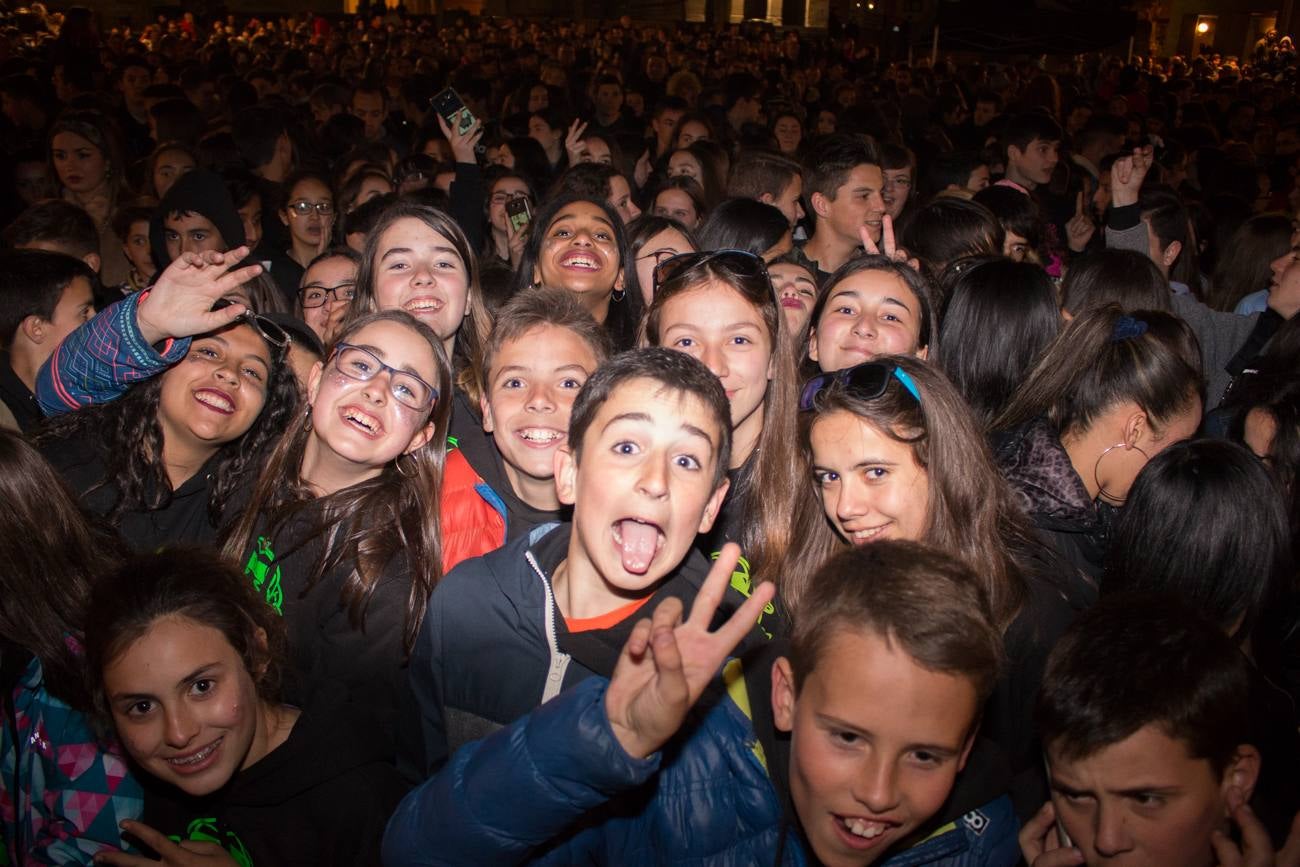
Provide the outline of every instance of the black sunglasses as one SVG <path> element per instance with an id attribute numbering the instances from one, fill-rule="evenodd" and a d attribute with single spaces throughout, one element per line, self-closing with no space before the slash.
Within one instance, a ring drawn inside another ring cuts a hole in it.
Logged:
<path id="1" fill-rule="evenodd" d="M 692 268 L 701 267 L 706 264 L 715 264 L 725 268 L 743 277 L 761 277 L 771 282 L 765 263 L 761 257 L 748 251 L 732 249 L 714 251 L 682 253 L 660 261 L 655 267 L 653 273 L 654 288 L 657 290 L 659 286 Z"/>
<path id="2" fill-rule="evenodd" d="M 800 412 L 814 409 L 818 395 L 836 383 L 842 383 L 853 396 L 865 400 L 872 400 L 883 395 L 892 380 L 896 380 L 921 404 L 921 398 L 919 390 L 911 376 L 898 365 L 884 362 L 869 361 L 849 368 L 819 375 L 808 381 L 802 392 L 799 403 Z"/>
<path id="3" fill-rule="evenodd" d="M 246 306 L 246 311 L 235 322 L 247 324 L 282 356 L 292 342 L 292 336 L 280 326 L 270 319 L 254 312 Z M 211 308 L 213 312 L 227 308 L 239 302 L 223 297 L 214 302 Z"/>

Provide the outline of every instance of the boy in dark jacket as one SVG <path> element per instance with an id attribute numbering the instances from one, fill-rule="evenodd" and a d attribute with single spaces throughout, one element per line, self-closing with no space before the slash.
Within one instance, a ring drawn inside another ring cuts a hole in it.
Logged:
<path id="1" fill-rule="evenodd" d="M 712 526 L 725 493 L 731 429 L 728 403 L 718 378 L 686 353 L 657 349 L 627 352 L 602 365 L 586 383 L 573 404 L 567 441 L 558 448 L 555 477 L 559 502 L 573 506 L 572 524 L 542 526 L 481 558 L 466 561 L 445 577 L 435 590 L 410 665 L 413 689 L 420 709 L 424 756 L 408 756 L 407 773 L 420 780 L 439 767 L 456 748 L 511 722 L 593 673 L 609 676 L 641 606 L 673 596 L 689 603 L 702 585 L 709 563 L 693 546 L 696 535 Z"/>
<path id="2" fill-rule="evenodd" d="M 461 863 L 766 864 L 1011 865 L 1019 861 L 1010 799 L 997 794 L 1004 777 L 976 738 L 979 710 L 996 680 L 1002 645 L 976 578 L 960 563 L 915 543 L 889 541 L 842 551 L 818 572 L 797 611 L 790 652 L 759 672 L 770 675 L 770 702 L 749 702 L 737 676 L 739 659 L 723 663 L 772 589 L 762 584 L 750 601 L 716 632 L 707 631 L 738 550 L 729 544 L 683 623 L 681 601 L 668 599 L 635 626 L 610 681 L 593 677 L 504 730 L 459 751 L 449 766 L 406 798 L 388 825 L 383 853 L 388 867 Z M 721 665 L 725 694 L 716 686 Z"/>

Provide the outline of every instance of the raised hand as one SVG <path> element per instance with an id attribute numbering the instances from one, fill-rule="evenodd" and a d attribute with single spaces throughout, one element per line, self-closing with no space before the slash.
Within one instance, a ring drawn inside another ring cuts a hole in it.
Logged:
<path id="1" fill-rule="evenodd" d="M 644 188 L 652 173 L 653 169 L 650 150 L 647 149 L 638 160 L 634 169 L 634 180 L 638 189 Z"/>
<path id="2" fill-rule="evenodd" d="M 1112 207 L 1120 207 L 1137 204 L 1142 183 L 1154 160 L 1152 147 L 1148 145 L 1133 150 L 1132 154 L 1115 159 L 1111 172 Z"/>
<path id="3" fill-rule="evenodd" d="M 570 126 L 565 138 L 564 146 L 567 153 L 570 165 L 575 165 L 579 163 L 584 152 L 584 147 L 582 141 L 583 136 L 588 126 L 587 122 L 575 119 Z"/>
<path id="4" fill-rule="evenodd" d="M 481 122 L 477 117 L 463 135 L 459 130 L 459 123 L 454 130 L 440 114 L 436 116 L 440 128 L 450 145 L 455 161 L 459 163 L 477 163 L 476 147 L 484 132 Z"/>
<path id="5" fill-rule="evenodd" d="M 1076 848 L 1062 845 L 1056 826 L 1056 816 L 1053 803 L 1049 800 L 1022 828 L 1018 838 L 1024 862 L 1031 867 L 1066 867 L 1084 864 L 1082 852 Z"/>
<path id="6" fill-rule="evenodd" d="M 151 827 L 139 822 L 127 820 L 121 823 L 122 829 L 141 841 L 161 856 L 161 861 L 121 852 L 100 852 L 94 856 L 95 864 L 123 867 L 213 867 L 239 867 L 238 862 L 224 849 L 216 843 L 192 841 L 173 842 L 165 835 Z"/>
<path id="7" fill-rule="evenodd" d="M 517 268 L 522 258 L 527 239 L 528 226 L 526 224 L 522 229 L 516 230 L 514 222 L 507 217 L 506 226 L 509 261 L 512 268 Z"/>
<path id="8" fill-rule="evenodd" d="M 1086 212 L 1084 205 L 1084 195 L 1082 191 L 1077 194 L 1076 203 L 1076 211 L 1074 215 L 1065 225 L 1068 245 L 1072 251 L 1078 253 L 1084 250 L 1096 231 L 1096 226 Z"/>
<path id="9" fill-rule="evenodd" d="M 171 263 L 158 277 L 148 295 L 137 306 L 137 324 L 144 339 L 151 344 L 170 338 L 187 337 L 216 330 L 236 320 L 247 311 L 241 302 L 216 311 L 211 310 L 212 304 L 262 272 L 262 266 L 255 264 L 229 271 L 231 265 L 243 260 L 249 253 L 248 247 L 242 246 L 226 252 L 186 253 Z"/>
<path id="10" fill-rule="evenodd" d="M 865 225 L 860 228 L 860 238 L 867 254 L 874 255 L 883 255 L 894 261 L 903 263 L 916 270 L 920 269 L 919 261 L 909 255 L 905 249 L 897 245 L 892 220 L 888 214 L 883 214 L 882 219 L 882 232 L 881 241 L 878 246 L 871 238 L 869 231 Z"/>
<path id="11" fill-rule="evenodd" d="M 611 728 L 627 754 L 640 758 L 650 756 L 672 737 L 729 654 L 751 629 L 775 592 L 772 583 L 763 583 L 754 589 L 750 598 L 715 632 L 709 632 L 710 623 L 726 591 L 739 557 L 739 547 L 730 543 L 725 546 L 710 571 L 693 604 L 689 617 L 684 622 L 682 601 L 673 597 L 658 604 L 651 618 L 638 621 L 620 655 L 606 695 L 605 705 Z"/>

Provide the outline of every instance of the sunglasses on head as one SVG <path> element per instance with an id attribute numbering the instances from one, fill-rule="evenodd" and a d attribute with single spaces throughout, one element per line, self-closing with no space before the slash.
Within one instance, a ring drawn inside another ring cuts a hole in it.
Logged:
<path id="1" fill-rule="evenodd" d="M 724 268 L 743 277 L 761 277 L 771 282 L 766 265 L 760 256 L 743 250 L 727 249 L 714 251 L 683 253 L 664 259 L 655 266 L 653 273 L 655 290 L 664 283 L 693 268 L 700 267 L 706 264 L 713 264 Z"/>
<path id="2" fill-rule="evenodd" d="M 292 336 L 280 326 L 268 318 L 254 312 L 246 306 L 246 311 L 234 321 L 249 326 L 281 355 L 285 352 L 292 342 Z M 220 298 L 210 307 L 213 312 L 227 308 L 238 302 L 228 298 Z"/>
<path id="3" fill-rule="evenodd" d="M 818 396 L 824 391 L 837 383 L 842 384 L 851 396 L 864 400 L 876 399 L 883 395 L 892 381 L 896 380 L 921 404 L 921 398 L 919 390 L 911 376 L 897 364 L 873 361 L 869 361 L 849 368 L 819 375 L 808 381 L 802 392 L 799 403 L 800 412 L 814 410 Z"/>

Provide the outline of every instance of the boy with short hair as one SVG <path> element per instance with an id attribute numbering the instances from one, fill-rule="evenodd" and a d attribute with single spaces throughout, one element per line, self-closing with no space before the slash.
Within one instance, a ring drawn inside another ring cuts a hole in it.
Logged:
<path id="1" fill-rule="evenodd" d="M 606 863 L 1010 865 L 1018 861 L 1014 813 L 1001 789 L 1005 774 L 976 741 L 979 713 L 1000 668 L 1001 641 L 976 578 L 958 561 L 916 543 L 888 541 L 841 551 L 820 569 L 799 604 L 789 653 L 768 666 L 753 666 L 750 654 L 723 663 L 750 626 L 748 604 L 714 632 L 707 631 L 727 579 L 722 568 L 712 572 L 683 623 L 681 601 L 666 601 L 633 629 L 610 681 L 593 677 L 504 730 L 457 753 L 450 766 L 408 796 L 390 821 L 383 854 L 389 867 L 450 863 Z M 770 672 L 769 703 L 754 693 Z M 755 598 L 768 598 L 771 585 L 762 585 Z M 720 667 L 726 692 L 716 686 Z"/>
<path id="2" fill-rule="evenodd" d="M 64 337 L 91 318 L 95 312 L 92 288 L 95 274 L 82 260 L 61 253 L 28 249 L 0 251 L 0 397 L 22 431 L 28 432 L 44 418 L 34 396 L 37 373 Z"/>
<path id="3" fill-rule="evenodd" d="M 33 249 L 60 253 L 80 259 L 94 272 L 98 273 L 101 263 L 100 239 L 93 218 L 81 208 L 69 202 L 58 199 L 50 199 L 32 204 L 4 229 L 3 240 L 11 247 L 18 249 Z"/>
<path id="4" fill-rule="evenodd" d="M 719 380 L 694 358 L 674 350 L 644 349 L 611 358 L 588 379 L 573 404 L 566 440 L 555 451 L 556 500 L 572 507 L 572 523 L 539 527 L 485 556 L 464 562 L 438 583 L 409 665 L 420 713 L 424 756 L 411 755 L 418 780 L 440 767 L 457 747 L 510 723 L 569 686 L 595 674 L 610 675 L 635 613 L 652 600 L 695 597 L 709 565 L 693 545 L 697 534 L 711 528 L 726 492 L 731 435 L 729 406 Z"/>
<path id="5" fill-rule="evenodd" d="M 799 163 L 781 154 L 765 151 L 751 150 L 742 152 L 732 164 L 727 182 L 726 197 L 741 197 L 753 199 L 778 208 L 786 217 L 792 230 L 805 215 L 801 201 L 803 189 L 802 169 Z"/>
<path id="6" fill-rule="evenodd" d="M 1054 119 L 1043 113 L 1029 112 L 1009 119 L 1003 129 L 999 142 L 999 148 L 1005 160 L 1005 179 L 1030 194 L 1039 186 L 1048 184 L 1059 159 L 1059 149 L 1062 137 L 1060 126 Z"/>
<path id="7" fill-rule="evenodd" d="M 1175 598 L 1150 595 L 1119 595 L 1105 599 L 1076 621 L 1051 652 L 1038 701 L 1037 718 L 1044 746 L 1053 799 L 1021 831 L 1021 848 L 1030 866 L 1124 863 L 1197 867 L 1243 863 L 1228 835 L 1230 820 L 1241 826 L 1246 846 L 1271 857 L 1247 863 L 1273 864 L 1268 834 L 1249 806 L 1261 769 L 1261 752 L 1251 741 L 1248 708 L 1251 676 L 1249 664 L 1228 636 Z"/>
<path id="8" fill-rule="evenodd" d="M 861 247 L 864 226 L 873 243 L 880 245 L 886 208 L 882 197 L 883 175 L 879 157 L 874 147 L 860 136 L 837 134 L 823 138 L 809 155 L 803 179 L 805 193 L 816 218 L 814 233 L 798 251 L 815 272 L 821 286 L 835 270 L 856 256 Z"/>
<path id="9" fill-rule="evenodd" d="M 555 484 L 555 452 L 567 439 L 573 401 L 589 377 L 613 352 L 607 333 L 568 291 L 544 287 L 521 292 L 499 310 L 482 353 L 478 389 L 484 434 L 458 438 L 451 444 L 444 469 L 442 493 L 443 575 L 462 561 L 488 553 L 542 525 L 566 519 L 569 510 L 559 502 Z"/>

